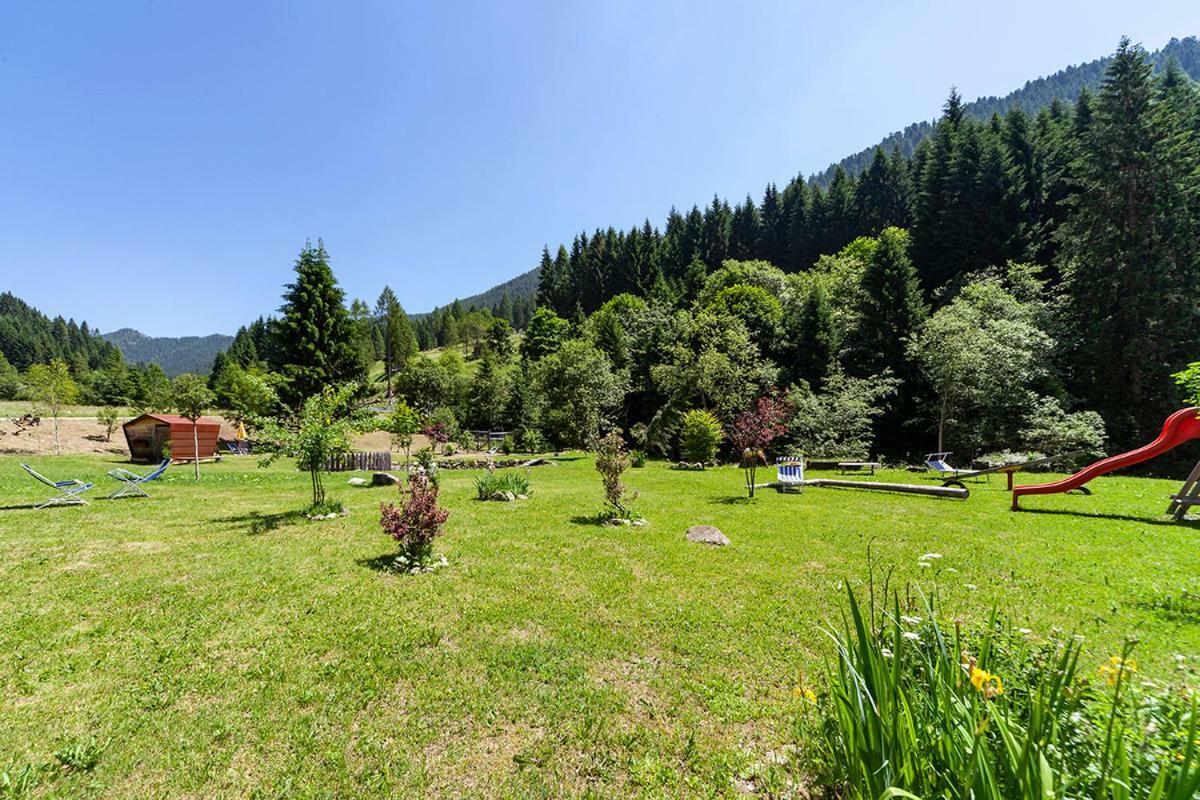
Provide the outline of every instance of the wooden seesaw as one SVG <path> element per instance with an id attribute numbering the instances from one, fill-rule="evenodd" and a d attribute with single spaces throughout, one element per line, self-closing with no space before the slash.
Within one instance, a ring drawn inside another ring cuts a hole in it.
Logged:
<path id="1" fill-rule="evenodd" d="M 801 489 L 805 487 L 854 489 L 903 493 L 958 499 L 967 499 L 970 491 L 965 487 L 936 486 L 822 478 L 805 480 L 804 475 L 804 462 L 802 457 L 777 459 L 777 481 L 756 485 L 755 488 L 772 488 L 782 493 L 794 489 Z"/>

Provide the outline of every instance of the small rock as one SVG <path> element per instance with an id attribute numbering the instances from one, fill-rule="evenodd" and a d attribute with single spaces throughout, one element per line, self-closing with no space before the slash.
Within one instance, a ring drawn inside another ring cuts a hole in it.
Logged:
<path id="1" fill-rule="evenodd" d="M 689 527 L 686 536 L 688 541 L 718 546 L 726 546 L 730 544 L 730 540 L 719 529 L 714 526 L 708 525 L 696 525 Z"/>
<path id="2" fill-rule="evenodd" d="M 389 473 L 383 473 L 381 472 L 372 474 L 372 484 L 376 486 L 398 485 L 401 481 L 395 476 Z"/>
<path id="3" fill-rule="evenodd" d="M 514 501 L 517 499 L 515 494 L 509 490 L 504 493 L 504 499 L 509 502 Z"/>
<path id="4" fill-rule="evenodd" d="M 523 501 L 528 499 L 528 496 L 524 494 L 517 494 L 515 499 Z"/>
<path id="5" fill-rule="evenodd" d="M 366 479 L 359 477 L 353 477 L 348 480 L 348 484 L 353 486 L 360 487 L 365 486 L 369 483 Z"/>

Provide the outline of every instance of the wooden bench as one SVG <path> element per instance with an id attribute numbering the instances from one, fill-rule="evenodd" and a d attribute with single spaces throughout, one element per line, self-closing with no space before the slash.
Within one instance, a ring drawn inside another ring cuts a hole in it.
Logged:
<path id="1" fill-rule="evenodd" d="M 874 475 L 877 468 L 881 468 L 881 464 L 877 462 L 861 461 L 841 461 L 837 463 L 838 473 L 857 472 L 866 469 L 870 469 L 870 474 Z"/>

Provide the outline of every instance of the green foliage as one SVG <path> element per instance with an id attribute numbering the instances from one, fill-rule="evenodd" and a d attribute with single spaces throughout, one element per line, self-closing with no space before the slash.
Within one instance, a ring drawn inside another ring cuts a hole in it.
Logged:
<path id="1" fill-rule="evenodd" d="M 1081 674 L 1082 638 L 1053 639 L 1038 647 L 1004 625 L 995 614 L 979 635 L 941 629 L 933 600 L 919 608 L 902 608 L 898 595 L 886 593 L 863 608 L 853 590 L 847 587 L 849 609 L 842 630 L 832 633 L 837 649 L 836 667 L 828 674 L 829 695 L 821 701 L 808 687 L 797 687 L 797 695 L 820 719 L 805 726 L 827 763 L 823 784 L 845 790 L 848 798 L 925 797 L 1037 800 L 1049 797 L 1110 797 L 1184 800 L 1200 789 L 1200 750 L 1197 746 L 1197 705 L 1174 687 L 1140 683 L 1130 643 L 1100 667 L 1101 683 L 1092 686 Z"/>
<path id="2" fill-rule="evenodd" d="M 707 310 L 719 315 L 726 315 L 741 321 L 760 350 L 766 350 L 775 344 L 779 333 L 779 327 L 783 319 L 783 308 L 779 299 L 761 287 L 738 284 L 721 289 L 707 306 Z"/>
<path id="3" fill-rule="evenodd" d="M 1173 408 L 1171 375 L 1185 365 L 1200 337 L 1200 310 L 1194 293 L 1200 278 L 1200 206 L 1195 175 L 1200 174 L 1200 144 L 1195 87 L 1155 81 L 1144 52 L 1124 39 L 1108 68 L 1072 171 L 1080 191 L 1063 228 L 1062 265 L 1073 374 L 1084 405 L 1101 412 L 1114 443 L 1121 448 L 1143 442 Z"/>
<path id="4" fill-rule="evenodd" d="M 556 351 L 544 356 L 533 365 L 531 374 L 541 402 L 542 429 L 558 446 L 587 448 L 596 440 L 602 427 L 614 422 L 623 400 L 628 378 L 622 373 L 614 371 L 605 355 L 588 342 L 581 340 L 568 340 Z"/>
<path id="5" fill-rule="evenodd" d="M 802 381 L 787 395 L 793 411 L 789 416 L 787 438 L 794 450 L 816 457 L 864 460 L 872 455 L 874 440 L 873 425 L 885 412 L 885 402 L 896 390 L 898 382 L 886 374 L 867 378 L 853 378 L 838 370 L 831 374 L 818 392 Z"/>
<path id="6" fill-rule="evenodd" d="M 439 471 L 435 454 L 432 447 L 424 447 L 416 453 L 417 469 L 435 486 L 440 486 Z"/>
<path id="7" fill-rule="evenodd" d="M 692 319 L 683 339 L 667 349 L 665 362 L 651 367 L 650 373 L 655 385 L 668 397 L 668 404 L 678 409 L 689 407 L 711 408 L 721 420 L 731 420 L 735 414 L 773 386 L 779 373 L 774 364 L 764 357 L 743 324 L 737 320 L 702 312 Z"/>
<path id="8" fill-rule="evenodd" d="M 460 354 L 447 350 L 436 360 L 423 356 L 414 357 L 396 376 L 396 391 L 419 412 L 427 415 L 439 406 L 454 407 L 459 405 L 466 389 L 467 382 L 464 365 Z"/>
<path id="9" fill-rule="evenodd" d="M 206 380 L 200 376 L 186 373 L 176 377 L 172 382 L 172 403 L 180 415 L 191 421 L 192 425 L 194 453 L 194 479 L 199 480 L 200 476 L 197 422 L 207 408 L 211 407 L 216 399 L 215 394 L 208 388 Z"/>
<path id="10" fill-rule="evenodd" d="M 1004 445 L 1013 436 L 1012 424 L 1033 404 L 1035 387 L 1047 375 L 1047 364 L 1054 342 L 1038 325 L 1036 303 L 1022 303 L 1005 290 L 998 278 L 984 277 L 967 284 L 953 300 L 922 323 L 909 345 L 909 353 L 936 394 L 938 428 L 937 451 L 950 449 L 944 440 L 948 425 L 963 419 L 955 447 L 969 450 Z"/>
<path id="11" fill-rule="evenodd" d="M 399 401 L 392 412 L 385 419 L 381 428 L 390 434 L 392 444 L 405 452 L 406 465 L 411 457 L 411 448 L 414 436 L 419 433 L 423 426 L 420 415 L 404 401 Z"/>
<path id="12" fill-rule="evenodd" d="M 0 351 L 0 400 L 12 400 L 17 398 L 20 390 L 20 376 L 17 370 L 4 356 Z"/>
<path id="13" fill-rule="evenodd" d="M 370 413 L 353 402 L 359 387 L 353 383 L 339 387 L 327 387 L 319 393 L 306 399 L 297 414 L 287 417 L 263 418 L 253 422 L 260 441 L 259 447 L 266 453 L 259 463 L 264 467 L 281 457 L 295 458 L 299 468 L 310 473 L 313 507 L 326 501 L 322 473 L 327 462 L 332 456 L 348 452 L 352 449 L 352 435 L 372 430 L 376 423 Z"/>
<path id="14" fill-rule="evenodd" d="M 1059 466 L 1095 460 L 1104 454 L 1105 428 L 1103 419 L 1094 411 L 1065 412 L 1056 398 L 1045 397 L 1037 399 L 1026 415 L 1018 438 L 1027 448 L 1049 455 L 1061 454 L 1076 451 L 1083 451 L 1073 461 L 1060 462 Z"/>
<path id="15" fill-rule="evenodd" d="M 489 469 L 476 479 L 475 483 L 477 499 L 485 501 L 496 499 L 496 495 L 504 496 L 508 492 L 515 496 L 522 495 L 527 496 L 531 494 L 530 482 L 527 474 L 516 470 L 499 470 Z"/>
<path id="16" fill-rule="evenodd" d="M 59 433 L 59 417 L 64 406 L 75 402 L 79 395 L 79 387 L 71 377 L 68 365 L 61 358 L 54 358 L 47 364 L 35 364 L 29 368 L 25 379 L 31 398 L 40 405 L 46 408 L 53 417 L 56 453 L 61 455 L 61 443 Z"/>
<path id="17" fill-rule="evenodd" d="M 605 500 L 611 512 L 618 518 L 627 519 L 631 517 L 629 506 L 632 501 L 637 499 L 637 492 L 628 497 L 628 488 L 621 482 L 621 476 L 630 466 L 630 459 L 619 431 L 613 430 L 597 442 L 596 451 L 595 468 L 600 473 L 604 490 Z"/>
<path id="18" fill-rule="evenodd" d="M 1200 407 L 1200 362 L 1190 362 L 1185 369 L 1172 375 L 1183 394 L 1184 402 Z"/>
<path id="19" fill-rule="evenodd" d="M 215 390 L 218 401 L 231 412 L 234 420 L 241 423 L 254 418 L 268 416 L 276 412 L 280 402 L 270 375 L 266 374 L 233 363 L 226 366 L 220 376 Z"/>
<path id="20" fill-rule="evenodd" d="M 570 334 L 570 324 L 547 307 L 539 307 L 533 314 L 521 345 L 521 356 L 533 362 L 557 351 Z"/>
<path id="21" fill-rule="evenodd" d="M 358 381 L 365 373 L 366 366 L 355 340 L 355 332 L 344 303 L 345 295 L 335 280 L 323 242 L 319 240 L 316 246 L 306 243 L 295 263 L 296 279 L 287 285 L 283 297 L 282 316 L 277 322 L 274 334 L 278 362 L 273 365 L 285 378 L 280 397 L 291 407 L 298 407 L 310 397 L 321 394 L 327 386 Z"/>
<path id="22" fill-rule="evenodd" d="M 703 466 L 715 460 L 717 449 L 724 435 L 720 422 L 711 412 L 697 409 L 686 412 L 682 417 L 679 447 L 682 459 L 686 462 Z"/>
<path id="23" fill-rule="evenodd" d="M 384 362 L 386 391 L 389 397 L 392 390 L 392 376 L 396 369 L 403 367 L 418 351 L 417 339 L 410 322 L 394 292 L 386 285 L 376 302 L 375 313 L 383 347 L 382 357 Z"/>
<path id="24" fill-rule="evenodd" d="M 97 412 L 97 421 L 105 430 L 105 442 L 111 441 L 112 435 L 120 425 L 118 408 L 110 406 L 101 407 Z"/>

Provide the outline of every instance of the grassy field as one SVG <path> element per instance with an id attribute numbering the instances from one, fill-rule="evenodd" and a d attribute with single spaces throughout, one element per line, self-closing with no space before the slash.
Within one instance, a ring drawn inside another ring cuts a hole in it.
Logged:
<path id="1" fill-rule="evenodd" d="M 937 588 L 944 612 L 976 625 L 997 604 L 1037 638 L 1057 627 L 1082 633 L 1096 665 L 1134 634 L 1144 675 L 1177 675 L 1177 654 L 1200 654 L 1196 526 L 1168 524 L 1161 513 L 1178 482 L 1114 477 L 1095 481 L 1095 496 L 1031 497 L 1030 512 L 1011 514 L 1002 479 L 974 484 L 967 502 L 819 488 L 792 497 L 766 492 L 749 502 L 741 496 L 739 471 L 676 472 L 656 463 L 627 474 L 648 528 L 596 526 L 587 518 L 600 508 L 600 482 L 587 457 L 531 470 L 535 494 L 525 503 L 475 502 L 471 473 L 443 472 L 443 502 L 453 511 L 439 546 L 451 567 L 426 576 L 395 575 L 378 568 L 393 546 L 378 529 L 378 503 L 397 497 L 394 489 L 353 489 L 338 475 L 329 484 L 352 512 L 342 520 L 309 523 L 295 514 L 306 502 L 307 477 L 283 465 L 260 471 L 250 458 L 205 465 L 201 483 L 175 467 L 145 500 L 97 501 L 87 508 L 29 510 L 43 495 L 9 457 L 0 460 L 0 768 L 15 776 L 23 765 L 96 761 L 92 769 L 42 771 L 33 797 L 733 796 L 746 777 L 765 793 L 788 777 L 772 756 L 795 744 L 793 687 L 800 673 L 818 674 L 831 649 L 821 627 L 840 613 L 840 581 L 865 579 L 868 551 L 902 580 Z M 47 475 L 98 480 L 116 462 L 84 456 L 33 460 Z M 733 540 L 730 548 L 685 543 L 684 529 L 694 523 L 715 523 Z M 898 471 L 880 479 L 930 482 Z M 944 555 L 923 569 L 917 560 L 930 551 Z"/>

